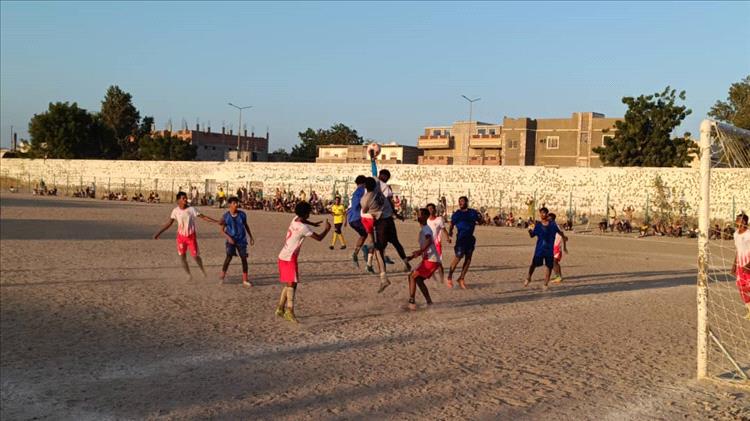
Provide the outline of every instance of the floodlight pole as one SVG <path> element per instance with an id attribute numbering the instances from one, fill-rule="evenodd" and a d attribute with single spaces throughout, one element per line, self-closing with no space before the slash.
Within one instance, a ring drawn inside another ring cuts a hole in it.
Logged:
<path id="1" fill-rule="evenodd" d="M 239 110 L 239 118 L 237 148 L 237 158 L 238 162 L 241 158 L 240 157 L 241 144 L 242 124 L 242 110 L 251 108 L 254 106 L 248 106 L 240 107 L 230 102 L 227 104 Z"/>
<path id="2" fill-rule="evenodd" d="M 473 116 L 473 103 L 482 99 L 480 98 L 471 99 L 465 95 L 461 95 L 465 100 L 469 102 L 469 106 L 470 110 L 469 115 L 469 133 L 466 140 L 464 144 L 464 156 L 466 160 L 466 164 L 470 163 L 469 162 L 469 155 L 468 157 L 469 149 L 469 145 L 471 133 L 471 127 Z"/>

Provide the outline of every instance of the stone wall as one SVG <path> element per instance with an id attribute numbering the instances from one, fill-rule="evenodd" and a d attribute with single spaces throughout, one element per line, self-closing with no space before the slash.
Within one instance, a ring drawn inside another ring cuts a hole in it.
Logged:
<path id="1" fill-rule="evenodd" d="M 683 199 L 689 207 L 688 215 L 696 215 L 699 201 L 699 179 L 697 170 L 677 168 L 571 168 L 518 167 L 389 165 L 394 190 L 414 204 L 423 205 L 445 194 L 449 203 L 455 203 L 460 195 L 469 195 L 473 207 L 512 209 L 518 215 L 526 215 L 527 200 L 536 197 L 538 205 L 543 203 L 562 216 L 571 208 L 578 214 L 604 215 L 608 203 L 614 205 L 619 215 L 624 206 L 634 205 L 637 215 L 644 215 L 648 204 L 651 215 L 658 211 L 653 202 L 658 192 L 653 183 L 658 175 L 668 188 L 672 203 Z M 25 189 L 43 179 L 49 185 L 56 184 L 62 192 L 95 182 L 99 195 L 108 189 L 127 192 L 158 190 L 165 198 L 182 188 L 197 185 L 202 192 L 207 180 L 214 180 L 232 191 L 243 185 L 262 185 L 265 194 L 272 194 L 276 188 L 289 189 L 295 192 L 315 190 L 323 197 L 330 197 L 335 189 L 340 194 L 352 193 L 354 178 L 359 174 L 369 175 L 369 165 L 349 164 L 133 161 L 0 159 L 0 174 L 6 179 L 15 179 Z M 728 220 L 733 212 L 750 211 L 750 169 L 717 169 L 712 172 L 712 216 Z"/>

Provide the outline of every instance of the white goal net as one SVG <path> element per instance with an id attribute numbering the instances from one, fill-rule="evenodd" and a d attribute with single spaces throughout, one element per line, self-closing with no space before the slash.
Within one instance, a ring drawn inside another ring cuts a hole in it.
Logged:
<path id="1" fill-rule="evenodd" d="M 740 382 L 750 386 L 750 271 L 742 268 L 750 263 L 750 250 L 744 251 L 736 247 L 735 235 L 739 235 L 750 244 L 750 230 L 746 231 L 737 224 L 738 215 L 750 213 L 750 203 L 736 202 L 736 193 L 710 183 L 712 172 L 730 171 L 732 177 L 739 177 L 740 189 L 750 189 L 750 131 L 705 119 L 701 125 L 700 151 L 701 201 L 699 212 L 698 297 L 698 377 Z M 731 214 L 725 210 L 732 208 Z M 747 197 L 740 193 L 739 198 Z"/>

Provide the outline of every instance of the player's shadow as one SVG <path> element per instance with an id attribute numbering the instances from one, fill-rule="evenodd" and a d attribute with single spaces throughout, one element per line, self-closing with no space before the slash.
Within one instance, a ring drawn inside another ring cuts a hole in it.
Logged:
<path id="1" fill-rule="evenodd" d="M 116 240 L 147 239 L 153 235 L 155 229 L 151 226 L 93 220 L 52 220 L 30 219 L 1 219 L 0 224 L 0 239 L 5 240 Z"/>
<path id="2" fill-rule="evenodd" d="M 568 285 L 552 285 L 549 291 L 545 292 L 538 289 L 517 289 L 501 292 L 495 296 L 483 297 L 478 299 L 456 302 L 450 307 L 459 307 L 482 306 L 543 300 L 593 294 L 611 293 L 676 287 L 694 284 L 696 280 L 695 271 L 691 270 L 683 271 L 668 271 L 658 272 L 654 271 L 606 274 L 609 278 L 625 278 L 623 281 Z M 640 278 L 658 276 L 671 276 L 667 279 L 643 280 Z M 540 287 L 541 281 L 532 282 L 532 287 Z"/>

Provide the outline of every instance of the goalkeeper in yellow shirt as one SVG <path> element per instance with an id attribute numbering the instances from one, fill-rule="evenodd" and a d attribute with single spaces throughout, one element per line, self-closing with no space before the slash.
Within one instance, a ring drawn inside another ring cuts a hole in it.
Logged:
<path id="1" fill-rule="evenodd" d="M 334 233 L 332 237 L 332 241 L 329 249 L 334 250 L 337 240 L 340 240 L 341 244 L 341 250 L 346 249 L 346 243 L 344 237 L 342 233 L 342 227 L 345 223 L 346 208 L 341 203 L 341 197 L 337 196 L 334 203 L 331 208 L 331 212 L 333 216 L 334 226 Z"/>

